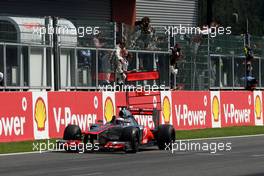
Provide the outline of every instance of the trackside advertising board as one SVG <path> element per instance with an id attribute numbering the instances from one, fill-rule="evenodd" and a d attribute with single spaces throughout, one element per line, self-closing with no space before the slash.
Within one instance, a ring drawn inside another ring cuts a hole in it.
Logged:
<path id="1" fill-rule="evenodd" d="M 141 93 L 109 92 L 105 91 L 99 92 L 83 92 L 14 92 L 10 93 L 4 92 L 0 93 L 0 142 L 7 142 L 33 140 L 37 139 L 60 138 L 63 136 L 63 131 L 68 124 L 76 124 L 80 126 L 83 131 L 89 130 L 90 125 L 94 123 L 105 123 L 111 120 L 113 115 L 118 115 L 121 106 L 126 106 L 128 101 L 132 108 L 145 108 L 149 109 L 156 108 L 160 111 L 160 123 L 165 124 L 172 124 L 178 130 L 187 130 L 209 128 L 217 128 L 235 126 L 263 126 L 264 122 L 263 112 L 264 106 L 263 98 L 264 96 L 264 91 L 171 91 L 151 92 L 147 95 L 146 92 Z M 140 125 L 148 126 L 150 128 L 154 128 L 154 122 L 151 114 L 146 114 L 134 116 Z"/>
<path id="2" fill-rule="evenodd" d="M 37 139 L 49 139 L 49 122 L 48 107 L 47 92 L 32 92 L 32 97 L 33 111 L 33 115 L 32 113 L 33 120 L 34 138 Z"/>
<path id="3" fill-rule="evenodd" d="M 17 93 L 8 93 L 2 92 L 4 93 L 0 93 L 0 100 L 1 98 L 0 105 L 0 142 L 22 141 L 27 140 L 33 140 L 34 138 L 33 130 L 32 107 L 32 93 L 28 92 L 22 93 L 23 92 Z"/>
<path id="4" fill-rule="evenodd" d="M 263 93 L 260 91 L 254 91 L 254 113 L 253 111 L 254 115 L 255 125 L 258 126 L 263 126 Z"/>
<path id="5" fill-rule="evenodd" d="M 62 137 L 65 127 L 69 124 L 75 124 L 79 125 L 82 130 L 84 131 L 88 130 L 91 124 L 95 123 L 99 120 L 102 120 L 103 113 L 102 106 L 102 94 L 98 92 L 49 92 L 48 95 L 49 122 L 49 133 L 50 137 L 54 138 L 58 138 Z"/>
<path id="6" fill-rule="evenodd" d="M 235 126 L 251 126 L 255 125 L 254 110 L 254 101 L 253 92 L 247 91 L 235 91 L 231 92 L 227 91 L 222 91 L 220 93 L 221 121 L 221 125 L 222 127 Z"/>
<path id="7" fill-rule="evenodd" d="M 211 119 L 210 96 L 210 92 L 206 91 L 197 93 L 198 92 L 192 91 L 174 91 L 176 92 L 172 92 L 172 111 L 173 123 L 175 128 L 181 130 L 199 129 L 206 128 L 211 128 Z"/>

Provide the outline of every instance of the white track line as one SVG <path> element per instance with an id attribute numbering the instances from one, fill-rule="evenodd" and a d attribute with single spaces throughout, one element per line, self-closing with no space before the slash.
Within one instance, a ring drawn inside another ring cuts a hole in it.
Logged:
<path id="1" fill-rule="evenodd" d="M 254 157 L 264 157 L 264 154 L 254 154 L 256 155 L 251 155 Z"/>
<path id="2" fill-rule="evenodd" d="M 87 176 L 98 175 L 102 175 L 102 173 L 98 172 L 94 172 L 96 173 L 90 173 L 84 174 L 72 175 L 73 176 Z"/>
<path id="3" fill-rule="evenodd" d="M 196 155 L 205 156 L 222 156 L 225 154 L 219 153 L 195 153 Z"/>
<path id="4" fill-rule="evenodd" d="M 50 151 L 40 151 L 42 152 L 38 151 L 33 151 L 35 152 L 22 152 L 12 153 L 0 154 L 0 156 L 7 156 L 20 155 L 33 154 L 37 154 L 46 153 Z"/>
<path id="5" fill-rule="evenodd" d="M 203 140 L 207 140 L 222 139 L 229 139 L 242 138 L 257 137 L 261 137 L 263 136 L 264 138 L 264 134 L 259 134 L 255 135 L 248 135 L 234 136 L 219 137 L 204 138 L 199 138 L 189 139 L 175 140 L 178 141 L 188 141 Z"/>

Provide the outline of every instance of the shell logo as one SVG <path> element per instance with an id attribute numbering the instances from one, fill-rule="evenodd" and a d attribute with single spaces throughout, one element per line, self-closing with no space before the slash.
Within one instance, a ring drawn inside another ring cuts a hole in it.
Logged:
<path id="1" fill-rule="evenodd" d="M 166 96 L 165 96 L 163 100 L 163 104 L 162 109 L 163 107 L 162 111 L 163 111 L 164 122 L 166 123 L 170 123 L 171 110 L 171 106 L 169 98 Z"/>
<path id="2" fill-rule="evenodd" d="M 255 99 L 255 109 L 256 117 L 257 119 L 261 119 L 262 107 L 262 105 L 261 100 L 259 95 L 257 95 Z"/>
<path id="3" fill-rule="evenodd" d="M 109 97 L 107 97 L 105 101 L 104 108 L 104 117 L 107 122 L 110 122 L 111 121 L 114 114 L 114 107 L 112 99 Z"/>
<path id="4" fill-rule="evenodd" d="M 220 116 L 219 108 L 220 110 L 219 105 L 219 101 L 217 96 L 215 96 L 213 97 L 212 106 L 212 111 L 215 123 L 216 122 L 220 121 L 219 120 L 219 114 Z"/>
<path id="5" fill-rule="evenodd" d="M 45 130 L 45 124 L 47 117 L 46 106 L 44 101 L 40 96 L 36 101 L 35 106 L 35 110 L 34 114 L 35 120 L 37 124 L 37 128 L 40 132 L 41 131 Z"/>

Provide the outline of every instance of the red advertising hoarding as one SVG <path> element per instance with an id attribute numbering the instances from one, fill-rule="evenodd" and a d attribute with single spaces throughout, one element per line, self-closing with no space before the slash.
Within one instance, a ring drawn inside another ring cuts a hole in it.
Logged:
<path id="1" fill-rule="evenodd" d="M 172 93 L 171 91 L 172 99 L 172 114 L 174 127 L 178 130 L 203 129 L 201 128 L 211 128 L 211 119 L 210 96 L 210 92 L 208 91 L 177 91 L 173 91 Z"/>
<path id="2" fill-rule="evenodd" d="M 126 106 L 128 102 L 132 108 L 152 109 L 156 107 L 160 111 L 160 122 L 164 124 L 173 124 L 176 130 L 186 130 L 208 128 L 217 128 L 233 126 L 263 126 L 263 114 L 264 104 L 263 102 L 264 92 L 258 91 L 168 91 L 163 91 L 159 92 L 147 92 L 137 93 L 133 92 L 128 94 L 124 92 L 29 92 L 25 92 L 0 93 L 1 100 L 0 105 L 0 142 L 23 141 L 28 140 L 54 138 L 62 138 L 65 127 L 69 124 L 78 124 L 83 131 L 88 130 L 91 124 L 96 123 L 100 120 L 104 122 L 108 122 L 112 116 L 118 114 L 120 106 Z M 144 114 L 134 116 L 140 125 L 148 126 L 150 128 L 154 128 L 154 122 L 151 114 Z"/>
<path id="3" fill-rule="evenodd" d="M 32 94 L 27 92 L 25 93 L 18 92 L 10 93 L 4 93 L 4 92 L 0 94 L 1 99 L 0 104 L 0 142 L 22 141 L 29 140 L 33 140 L 34 136 L 33 131 L 32 106 Z"/>
<path id="4" fill-rule="evenodd" d="M 96 123 L 100 120 L 102 120 L 103 115 L 102 102 L 102 93 L 98 92 L 48 92 L 48 100 L 49 122 L 49 134 L 51 138 L 61 138 L 63 134 L 65 127 L 69 124 L 76 124 L 80 126 L 83 131 L 88 130 L 91 124 Z"/>
<path id="5" fill-rule="evenodd" d="M 253 92 L 249 91 L 221 91 L 220 94 L 221 104 L 220 102 L 221 112 L 221 127 L 238 126 L 254 126 L 255 121 L 254 118 L 254 103 Z"/>

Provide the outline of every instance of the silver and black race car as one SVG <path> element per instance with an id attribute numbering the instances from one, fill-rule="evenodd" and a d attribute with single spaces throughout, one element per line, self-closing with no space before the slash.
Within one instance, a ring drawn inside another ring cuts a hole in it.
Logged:
<path id="1" fill-rule="evenodd" d="M 122 150 L 126 152 L 135 153 L 139 150 L 139 147 L 157 145 L 160 150 L 164 150 L 171 142 L 175 141 L 175 130 L 173 126 L 168 124 L 157 125 L 153 130 L 146 126 L 139 125 L 134 117 L 129 110 L 123 108 L 120 112 L 118 117 L 113 116 L 111 121 L 105 124 L 95 124 L 91 125 L 89 131 L 81 131 L 80 127 L 76 125 L 69 125 L 65 128 L 64 132 L 63 139 L 57 141 L 57 144 L 63 145 L 63 148 L 67 150 L 71 150 L 73 149 L 78 150 L 77 145 L 84 144 L 81 146 L 87 146 L 88 143 L 92 150 Z"/>

